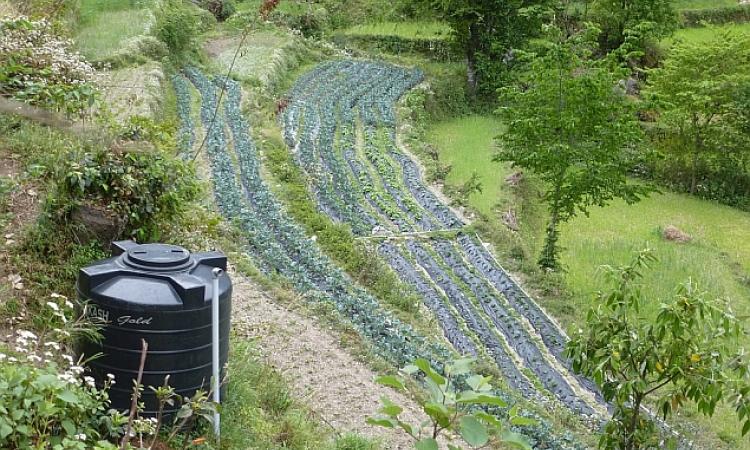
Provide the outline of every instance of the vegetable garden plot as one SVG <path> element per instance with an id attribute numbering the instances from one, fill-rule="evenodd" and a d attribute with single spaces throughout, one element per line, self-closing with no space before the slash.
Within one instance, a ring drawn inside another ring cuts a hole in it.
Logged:
<path id="1" fill-rule="evenodd" d="M 246 120 L 240 114 L 240 88 L 234 81 L 221 78 L 210 80 L 197 69 L 188 69 L 184 73 L 201 95 L 201 120 L 206 136 L 206 154 L 210 167 L 215 200 L 220 212 L 244 231 L 247 241 L 244 245 L 247 252 L 265 273 L 278 275 L 286 279 L 305 299 L 330 304 L 344 317 L 351 321 L 356 330 L 373 345 L 375 351 L 396 366 L 401 366 L 419 357 L 428 359 L 436 367 L 442 367 L 442 363 L 453 356 L 445 346 L 425 338 L 384 310 L 374 298 L 334 265 L 286 214 L 260 175 L 260 160 Z M 554 431 L 548 421 L 532 413 L 527 413 L 539 423 L 532 426 L 514 427 L 515 431 L 525 434 L 540 448 L 581 448 L 572 434 Z M 477 345 L 463 332 L 467 329 L 454 320 L 455 338 L 450 342 L 468 353 L 476 352 Z M 415 271 L 411 271 L 422 279 L 425 292 L 433 291 L 433 299 L 444 306 L 444 319 L 449 322 L 453 316 L 448 300 L 432 287 L 431 282 Z M 189 104 L 190 90 L 177 88 L 180 103 Z M 188 108 L 179 108 L 183 127 L 190 121 Z M 507 399 L 510 407 L 514 404 L 513 397 L 498 391 L 497 394 Z M 218 93 L 221 86 L 227 88 L 220 106 Z M 406 267 L 412 263 L 401 257 Z M 501 409 L 494 413 L 503 414 Z"/>
<path id="2" fill-rule="evenodd" d="M 399 150 L 396 144 L 395 101 L 422 80 L 421 72 L 376 62 L 342 60 L 322 64 L 301 77 L 289 93 L 289 104 L 282 117 L 286 142 L 294 150 L 296 163 L 308 173 L 315 193 L 324 192 L 334 204 L 358 207 L 356 217 L 332 213 L 332 219 L 349 223 L 357 234 L 365 236 L 375 232 L 358 224 L 377 225 L 377 233 L 416 232 L 461 228 L 464 224 L 425 184 L 416 162 Z M 528 398 L 535 399 L 551 395 L 572 410 L 585 416 L 604 414 L 606 409 L 592 382 L 573 375 L 562 352 L 566 338 L 554 323 L 495 262 L 484 246 L 459 231 L 457 242 L 400 240 L 400 245 L 386 242 L 379 247 L 379 253 L 405 282 L 412 285 L 438 320 L 448 341 L 461 353 L 486 355 L 496 362 L 510 384 Z M 328 212 L 328 205 L 319 201 L 321 211 Z"/>

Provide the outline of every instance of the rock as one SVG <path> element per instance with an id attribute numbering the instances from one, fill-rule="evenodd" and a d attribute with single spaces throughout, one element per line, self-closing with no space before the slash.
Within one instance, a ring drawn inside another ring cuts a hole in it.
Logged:
<path id="1" fill-rule="evenodd" d="M 71 219 L 75 229 L 76 236 L 81 243 L 87 243 L 93 240 L 97 240 L 104 244 L 108 244 L 112 241 L 118 238 L 122 230 L 122 223 L 112 212 L 101 206 L 95 205 L 84 204 L 75 209 L 71 215 Z"/>
<path id="2" fill-rule="evenodd" d="M 680 230 L 676 227 L 672 225 L 668 225 L 662 232 L 662 237 L 666 240 L 675 242 L 680 243 L 686 243 L 691 241 L 692 237 L 686 233 Z"/>
<path id="3" fill-rule="evenodd" d="M 519 227 L 517 217 L 515 213 L 512 209 L 508 209 L 508 211 L 502 213 L 502 219 L 503 222 L 510 230 L 515 231 L 519 231 Z"/>
<path id="4" fill-rule="evenodd" d="M 518 171 L 505 178 L 505 182 L 510 186 L 513 187 L 517 187 L 520 183 L 523 178 L 523 173 L 522 171 Z"/>

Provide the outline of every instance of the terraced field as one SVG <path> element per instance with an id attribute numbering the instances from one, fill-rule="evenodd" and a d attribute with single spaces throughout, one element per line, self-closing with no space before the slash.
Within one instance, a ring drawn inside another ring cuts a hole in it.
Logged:
<path id="1" fill-rule="evenodd" d="M 421 335 L 383 309 L 377 301 L 331 261 L 285 212 L 261 176 L 258 150 L 250 134 L 250 126 L 240 111 L 241 89 L 237 82 L 220 77 L 211 79 L 196 69 L 188 69 L 173 79 L 177 94 L 184 148 L 189 149 L 189 142 L 197 143 L 191 125 L 200 123 L 206 136 L 205 150 L 210 168 L 215 200 L 220 212 L 244 231 L 247 239 L 242 245 L 264 273 L 286 279 L 305 299 L 330 304 L 356 328 L 382 357 L 399 367 L 419 357 L 429 359 L 437 368 L 456 354 L 446 346 Z M 556 382 L 561 386 L 554 390 L 567 405 L 585 414 L 594 414 L 592 395 L 577 394 L 563 375 L 565 371 L 550 353 L 560 351 L 563 337 L 551 321 L 496 269 L 485 250 L 467 235 L 454 242 L 444 240 L 430 247 L 413 240 L 404 245 L 384 244 L 380 252 L 411 282 L 423 292 L 426 302 L 446 325 L 446 335 L 461 354 L 489 353 L 500 363 L 511 385 L 518 388 L 530 399 L 551 401 L 545 390 L 537 388 L 523 368 L 531 367 L 551 390 Z M 333 135 L 322 131 L 334 132 L 338 127 L 334 121 L 324 125 L 308 111 L 303 119 L 306 125 L 295 129 L 299 137 L 315 135 L 313 153 L 321 140 L 331 145 L 345 139 L 363 155 L 350 155 L 350 163 L 361 163 L 362 179 L 371 182 L 370 204 L 343 203 L 344 185 L 319 192 L 320 204 L 337 217 L 361 218 L 360 227 L 382 223 L 393 231 L 399 227 L 417 229 L 416 223 L 424 223 L 423 229 L 459 227 L 461 222 L 422 185 L 416 165 L 404 155 L 398 177 L 378 173 L 370 161 L 385 153 L 386 145 L 395 138 L 382 125 L 385 117 L 393 127 L 392 102 L 374 104 L 378 111 L 367 131 L 372 134 L 365 140 L 358 113 L 351 112 L 350 135 L 341 129 Z M 531 412 L 525 414 L 538 420 L 538 424 L 518 428 L 539 448 L 581 448 L 570 434 L 553 430 L 547 421 Z M 380 94 L 394 100 L 418 79 L 418 75 L 385 66 L 366 66 L 383 69 Z M 336 98 L 348 101 L 353 107 L 375 94 L 367 80 L 377 81 L 369 70 L 360 74 L 361 88 L 344 91 Z M 546 329 L 548 342 L 558 342 L 552 351 L 535 339 L 533 330 L 524 320 L 509 316 L 509 301 Z M 200 119 L 191 118 L 190 99 L 196 89 L 201 98 Z M 393 215 L 390 219 L 384 205 L 377 215 L 373 212 L 374 194 L 378 194 Z M 465 270 L 451 269 L 457 262 L 453 258 L 467 258 L 479 265 L 464 264 Z M 338 176 L 347 181 L 353 176 L 352 170 L 339 166 Z M 505 343 L 505 336 L 498 330 L 512 334 L 517 342 L 511 346 Z M 397 84 L 388 84 L 391 72 L 404 75 Z M 382 159 L 381 171 L 394 163 L 389 155 Z M 285 116 L 300 111 L 298 100 Z M 348 190 L 353 202 L 361 191 Z M 219 92 L 224 83 L 226 91 L 219 105 Z M 514 404 L 513 396 L 497 392 Z M 435 280 L 440 274 L 444 274 L 439 288 Z M 500 296 L 499 289 L 508 292 L 508 298 Z M 470 321 L 456 313 L 459 308 Z M 418 262 L 426 268 L 417 271 Z M 414 219 L 419 212 L 423 220 Z M 357 68 L 359 63 L 346 67 Z"/>
<path id="2" fill-rule="evenodd" d="M 406 283 L 412 285 L 438 320 L 446 338 L 459 353 L 484 356 L 494 361 L 511 386 L 533 401 L 550 397 L 583 416 L 598 416 L 607 410 L 592 383 L 571 373 L 563 352 L 566 337 L 562 331 L 500 266 L 478 238 L 463 232 L 464 222 L 425 185 L 417 163 L 397 147 L 394 105 L 401 95 L 421 81 L 421 72 L 375 62 L 344 60 L 324 63 L 300 78 L 289 94 L 289 104 L 282 117 L 285 137 L 300 167 L 307 172 L 320 209 L 335 219 L 350 224 L 356 234 L 379 241 L 378 251 Z"/>

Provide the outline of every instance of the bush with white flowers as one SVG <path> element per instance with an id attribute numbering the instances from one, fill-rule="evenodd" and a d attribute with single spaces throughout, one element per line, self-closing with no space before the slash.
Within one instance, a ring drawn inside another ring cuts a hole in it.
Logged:
<path id="1" fill-rule="evenodd" d="M 50 314 L 60 319 L 63 327 L 36 333 L 26 330 L 18 329 L 8 337 L 12 343 L 6 353 L 0 353 L 0 449 L 41 449 L 64 450 L 100 448 L 113 448 L 105 441 L 121 433 L 125 419 L 123 415 L 109 409 L 109 401 L 107 390 L 115 381 L 110 378 L 100 389 L 96 386 L 92 377 L 85 375 L 81 362 L 70 355 L 61 353 L 66 347 L 61 343 L 68 339 L 70 332 L 65 324 L 74 324 L 74 305 L 62 296 L 54 295 L 46 304 Z"/>
<path id="2" fill-rule="evenodd" d="M 62 111 L 68 114 L 78 114 L 93 104 L 96 98 L 96 90 L 93 84 L 94 69 L 84 59 L 81 55 L 71 50 L 72 42 L 54 34 L 50 23 L 45 20 L 31 20 L 25 17 L 0 18 L 0 94 L 38 105 Z"/>

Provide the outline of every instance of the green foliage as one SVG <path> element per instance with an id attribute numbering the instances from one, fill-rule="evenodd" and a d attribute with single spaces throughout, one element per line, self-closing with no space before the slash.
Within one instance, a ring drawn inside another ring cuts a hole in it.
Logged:
<path id="1" fill-rule="evenodd" d="M 583 35 L 561 43 L 549 43 L 547 51 L 543 56 L 532 55 L 527 71 L 522 75 L 519 84 L 501 89 L 501 107 L 498 111 L 508 128 L 498 137 L 499 149 L 494 161 L 508 161 L 537 175 L 545 184 L 543 198 L 549 207 L 550 215 L 545 244 L 539 263 L 543 268 L 554 269 L 558 267 L 558 225 L 581 213 L 587 214 L 590 206 L 602 206 L 615 198 L 622 198 L 631 203 L 637 201 L 650 190 L 642 185 L 628 183 L 629 162 L 628 153 L 634 150 L 642 138 L 642 133 L 634 112 L 634 104 L 616 87 L 619 73 L 602 62 L 590 59 L 589 41 Z"/>
<path id="2" fill-rule="evenodd" d="M 193 10 L 179 0 L 165 0 L 155 12 L 156 18 L 155 24 L 153 28 L 153 32 L 157 38 L 166 44 L 173 56 L 179 58 L 194 47 L 196 36 L 198 32 L 198 16 L 194 14 Z"/>
<path id="3" fill-rule="evenodd" d="M 0 363 L 0 441 L 1 448 L 16 449 L 26 449 L 83 450 L 93 448 L 100 448 L 96 442 L 107 434 L 103 432 L 107 420 L 118 420 L 106 414 L 108 397 L 106 393 L 79 382 L 62 381 L 57 365 L 51 364 L 41 367 L 36 367 L 26 364 L 17 364 Z"/>
<path id="4" fill-rule="evenodd" d="M 213 14 L 218 21 L 224 21 L 237 11 L 233 0 L 200 0 L 200 6 Z"/>
<path id="5" fill-rule="evenodd" d="M 316 236 L 316 241 L 327 254 L 359 283 L 370 290 L 378 298 L 402 311 L 413 314 L 419 310 L 419 299 L 411 289 L 399 281 L 398 277 L 377 256 L 362 243 L 355 240 L 350 227 L 343 224 L 335 224 L 326 216 L 318 211 L 310 199 L 303 176 L 280 142 L 275 146 L 267 145 L 266 158 L 267 166 L 277 179 L 281 181 L 284 188 L 280 194 L 287 204 L 289 213 L 305 227 L 310 234 Z"/>
<path id="6" fill-rule="evenodd" d="M 72 52 L 67 42 L 52 32 L 50 23 L 46 20 L 34 21 L 24 18 L 0 18 L 0 94 L 13 97 L 22 101 L 60 111 L 70 115 L 83 113 L 94 104 L 97 98 L 97 92 L 92 83 L 93 69 L 81 56 Z"/>
<path id="7" fill-rule="evenodd" d="M 737 350 L 737 340 L 745 333 L 740 322 L 726 308 L 725 302 L 708 298 L 690 281 L 678 288 L 670 301 L 663 301 L 656 316 L 643 314 L 643 306 L 654 300 L 643 294 L 639 282 L 643 272 L 655 259 L 648 250 L 638 253 L 631 264 L 618 269 L 606 267 L 613 289 L 599 294 L 599 305 L 588 312 L 586 331 L 580 330 L 569 343 L 565 353 L 572 361 L 574 370 L 594 380 L 600 387 L 604 398 L 614 406 L 615 412 L 600 441 L 601 448 L 639 449 L 658 445 L 656 426 L 650 416 L 641 409 L 645 401 L 652 400 L 660 416 L 667 418 L 687 402 L 694 402 L 701 414 L 712 416 L 720 402 L 726 398 L 735 407 L 740 420 L 744 420 L 743 434 L 750 430 L 750 385 L 747 381 L 747 363 L 743 350 Z"/>
<path id="8" fill-rule="evenodd" d="M 657 40 L 670 34 L 677 27 L 677 16 L 673 6 L 673 0 L 593 0 L 591 4 L 591 12 L 594 22 L 601 28 L 602 32 L 599 38 L 601 46 L 605 51 L 613 50 L 621 46 L 626 40 L 628 32 L 648 24 L 648 36 Z"/>
<path id="9" fill-rule="evenodd" d="M 109 150 L 101 150 L 81 155 L 69 161 L 62 169 L 62 180 L 55 203 L 76 206 L 86 202 L 102 205 L 115 214 L 121 225 L 125 236 L 133 236 L 145 241 L 158 239 L 159 233 L 158 219 L 176 217 L 183 213 L 187 203 L 195 199 L 200 189 L 194 179 L 194 169 L 186 163 L 166 156 L 159 151 L 143 152 L 113 152 Z"/>
<path id="10" fill-rule="evenodd" d="M 477 94 L 476 98 L 494 98 L 495 90 L 506 81 L 513 58 L 512 49 L 520 48 L 529 38 L 539 34 L 545 17 L 550 13 L 553 2 L 545 0 L 537 1 L 529 7 L 523 2 L 510 2 L 498 0 L 420 0 L 422 4 L 431 6 L 439 17 L 451 27 L 453 40 L 467 60 L 467 82 L 472 94 Z"/>
<path id="11" fill-rule="evenodd" d="M 424 412 L 429 417 L 428 421 L 415 425 L 405 422 L 398 417 L 404 409 L 384 396 L 381 400 L 382 404 L 379 416 L 367 418 L 368 424 L 389 428 L 400 428 L 414 439 L 416 450 L 438 450 L 438 438 L 451 434 L 460 435 L 464 442 L 472 448 L 483 448 L 494 445 L 503 444 L 515 448 L 532 449 L 522 436 L 509 430 L 496 417 L 475 407 L 506 407 L 506 402 L 492 393 L 491 377 L 471 373 L 473 359 L 467 358 L 454 361 L 444 367 L 444 377 L 431 367 L 428 361 L 421 359 L 415 360 L 413 365 L 406 366 L 402 371 L 408 375 L 422 375 L 427 391 L 427 398 L 419 402 Z M 405 383 L 400 377 L 387 375 L 378 377 L 376 381 L 380 384 L 402 391 L 406 389 Z M 509 420 L 512 425 L 535 425 L 536 421 L 518 416 L 516 407 L 510 409 Z M 456 445 L 448 444 L 450 449 L 459 449 Z"/>
<path id="12" fill-rule="evenodd" d="M 698 27 L 707 24 L 718 25 L 732 23 L 742 23 L 750 21 L 750 7 L 747 5 L 735 5 L 731 6 L 688 10 L 681 11 L 681 22 L 684 27 Z"/>
<path id="13" fill-rule="evenodd" d="M 742 204 L 742 198 L 750 197 L 750 153 L 747 148 L 750 143 L 750 130 L 747 126 L 747 109 L 750 96 L 747 85 L 750 80 L 750 35 L 727 32 L 701 43 L 678 42 L 671 48 L 669 57 L 662 66 L 649 72 L 649 82 L 645 93 L 652 101 L 659 115 L 658 120 L 657 141 L 664 152 L 668 154 L 668 171 L 675 187 L 681 185 L 688 192 L 714 198 L 728 197 L 736 204 Z M 738 181 L 739 185 L 733 183 L 725 187 L 720 186 L 730 180 Z M 680 168 L 685 168 L 681 177 L 673 175 L 680 173 Z M 708 178 L 708 187 L 701 182 Z"/>

